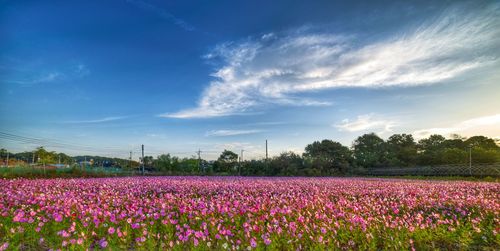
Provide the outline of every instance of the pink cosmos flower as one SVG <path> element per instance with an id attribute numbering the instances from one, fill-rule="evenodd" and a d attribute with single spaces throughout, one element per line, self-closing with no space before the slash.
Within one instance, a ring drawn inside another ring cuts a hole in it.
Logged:
<path id="1" fill-rule="evenodd" d="M 0 247 L 0 251 L 4 251 L 5 250 L 9 247 L 9 243 L 7 242 L 3 243 Z"/>
<path id="2" fill-rule="evenodd" d="M 301 249 L 300 243 L 306 241 L 323 242 L 337 249 L 353 249 L 362 241 L 377 239 L 377 233 L 388 229 L 396 231 L 413 231 L 439 229 L 459 230 L 467 222 L 478 235 L 484 232 L 497 234 L 498 229 L 485 229 L 482 224 L 487 216 L 499 211 L 498 194 L 500 187 L 497 183 L 470 182 L 429 182 L 402 180 L 324 178 L 320 179 L 298 178 L 168 177 L 135 177 L 131 178 L 76 179 L 72 180 L 49 179 L 31 180 L 22 179 L 14 180 L 0 180 L 0 216 L 10 220 L 3 227 L 12 234 L 42 232 L 45 223 L 53 227 L 57 233 L 71 243 L 76 239 L 80 249 L 92 248 L 95 240 L 101 240 L 117 233 L 118 241 L 125 242 L 137 240 L 139 245 L 144 241 L 160 242 L 182 248 L 198 243 L 214 243 L 218 238 L 217 247 L 226 242 L 231 250 L 245 243 L 251 248 L 258 246 L 260 241 L 269 246 L 273 240 L 284 240 L 274 244 L 279 248 L 288 244 Z M 336 240 L 337 231 L 365 231 L 366 240 L 357 240 L 347 243 Z M 128 235 L 134 238 L 123 238 L 127 234 L 115 226 L 132 227 Z M 161 233 L 164 228 L 173 229 L 178 235 Z M 46 242 L 47 248 L 57 248 Z M 107 247 L 114 248 L 110 242 Z"/>
<path id="3" fill-rule="evenodd" d="M 257 247 L 257 243 L 255 239 L 253 237 L 250 241 L 251 248 L 252 247 L 254 248 Z"/>
<path id="4" fill-rule="evenodd" d="M 99 243 L 100 247 L 102 248 L 106 248 L 108 246 L 108 242 L 104 239 L 102 239 Z"/>
<path id="5" fill-rule="evenodd" d="M 53 217 L 56 222 L 60 222 L 64 219 L 63 218 L 60 214 L 55 213 L 54 215 L 53 213 Z"/>
<path id="6" fill-rule="evenodd" d="M 267 238 L 264 239 L 264 244 L 266 245 L 270 245 L 271 244 L 271 240 Z"/>

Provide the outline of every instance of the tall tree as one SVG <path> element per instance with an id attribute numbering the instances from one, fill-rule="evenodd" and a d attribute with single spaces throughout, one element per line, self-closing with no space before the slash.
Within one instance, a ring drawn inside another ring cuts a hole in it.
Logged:
<path id="1" fill-rule="evenodd" d="M 53 152 L 49 152 L 42 147 L 38 147 L 35 153 L 38 159 L 38 163 L 48 164 L 52 164 L 56 163 L 57 160 L 56 153 L 52 151 Z"/>
<path id="2" fill-rule="evenodd" d="M 219 161 L 227 163 L 232 163 L 237 161 L 238 159 L 238 155 L 235 153 L 229 150 L 224 150 L 219 157 L 218 160 Z"/>
<path id="3" fill-rule="evenodd" d="M 279 156 L 272 158 L 269 165 L 269 169 L 270 175 L 274 175 L 289 176 L 296 175 L 303 166 L 303 160 L 300 155 L 290 151 L 288 152 L 282 152 Z"/>
<path id="4" fill-rule="evenodd" d="M 410 166 L 416 164 L 417 150 L 417 145 L 413 138 L 412 134 L 395 134 L 390 136 L 387 142 L 387 147 L 389 164 L 393 166 Z"/>
<path id="5" fill-rule="evenodd" d="M 161 154 L 163 155 L 159 155 L 154 161 L 154 167 L 159 171 L 165 171 L 172 172 L 173 170 L 172 159 L 170 155 L 171 154 Z"/>
<path id="6" fill-rule="evenodd" d="M 418 163 L 422 165 L 432 165 L 443 164 L 442 153 L 446 139 L 441 135 L 433 134 L 427 138 L 421 139 L 418 143 L 419 154 L 418 159 Z"/>
<path id="7" fill-rule="evenodd" d="M 466 151 L 464 149 L 456 148 L 447 148 L 442 151 L 441 152 L 440 156 L 439 156 L 441 161 L 440 162 L 444 164 L 461 164 L 466 163 L 468 159 L 468 155 Z"/>
<path id="8" fill-rule="evenodd" d="M 419 150 L 424 151 L 422 152 L 429 151 L 434 151 L 438 150 L 442 148 L 442 144 L 444 143 L 446 139 L 441 135 L 433 134 L 434 135 L 430 135 L 429 138 L 422 139 L 418 142 L 419 148 Z"/>
<path id="9" fill-rule="evenodd" d="M 485 149 L 495 150 L 499 148 L 499 147 L 495 142 L 495 140 L 484 136 L 474 136 L 465 140 L 465 145 L 468 146 L 477 147 Z"/>
<path id="10" fill-rule="evenodd" d="M 383 139 L 382 139 L 374 133 L 369 133 L 361 136 L 356 139 L 353 144 L 353 152 L 355 160 L 355 163 L 359 166 L 367 168 L 370 167 L 379 167 L 387 165 L 387 156 L 386 145 Z"/>
<path id="11" fill-rule="evenodd" d="M 154 158 L 151 156 L 144 156 L 143 162 L 145 166 L 152 166 L 154 161 Z"/>
<path id="12" fill-rule="evenodd" d="M 236 166 L 238 160 L 238 156 L 237 154 L 233 152 L 228 150 L 224 150 L 214 164 L 214 168 L 216 172 L 233 173 Z"/>
<path id="13" fill-rule="evenodd" d="M 306 146 L 304 154 L 304 157 L 309 158 L 312 162 L 312 167 L 320 167 L 323 174 L 330 174 L 334 172 L 345 172 L 349 167 L 352 160 L 352 154 L 350 150 L 346 147 L 339 143 L 334 141 L 325 139 L 320 142 L 316 141 Z"/>

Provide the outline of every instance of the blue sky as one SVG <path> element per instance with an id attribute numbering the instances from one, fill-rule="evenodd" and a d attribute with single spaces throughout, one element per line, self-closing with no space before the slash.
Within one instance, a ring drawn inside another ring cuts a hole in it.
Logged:
<path id="1" fill-rule="evenodd" d="M 0 6 L 0 131 L 17 135 L 39 138 L 49 149 L 74 154 L 94 154 L 125 157 L 132 151 L 137 158 L 140 144 L 146 144 L 146 154 L 153 155 L 169 152 L 179 156 L 191 156 L 200 148 L 204 158 L 214 159 L 221 150 L 245 151 L 245 158 L 260 158 L 264 156 L 264 142 L 268 138 L 271 155 L 290 150 L 300 153 L 307 144 L 316 140 L 331 139 L 349 146 L 356 137 L 364 133 L 375 132 L 385 138 L 395 133 L 412 133 L 418 139 L 433 133 L 500 137 L 500 5 L 495 1 L 404 1 L 293 1 L 155 1 L 151 0 L 107 1 L 4 1 Z M 41 144 L 2 140 L 1 146 L 16 151 L 29 150 Z"/>

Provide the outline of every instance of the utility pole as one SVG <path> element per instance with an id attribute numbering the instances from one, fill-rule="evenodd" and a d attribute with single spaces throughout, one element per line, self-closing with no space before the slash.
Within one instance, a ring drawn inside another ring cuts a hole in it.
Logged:
<path id="1" fill-rule="evenodd" d="M 33 150 L 32 157 L 32 165 L 34 165 L 35 159 L 35 153 Z"/>
<path id="2" fill-rule="evenodd" d="M 196 153 L 198 154 L 198 160 L 200 174 L 202 172 L 201 159 L 201 152 L 203 152 L 199 149 Z"/>
<path id="3" fill-rule="evenodd" d="M 61 156 L 59 153 L 58 158 L 58 163 L 60 166 L 61 162 Z"/>
<path id="4" fill-rule="evenodd" d="M 8 168 L 9 166 L 9 152 L 7 151 L 6 165 Z"/>
<path id="5" fill-rule="evenodd" d="M 144 158 L 144 146 L 142 143 L 142 175 L 146 174 L 145 173 L 145 169 L 144 171 L 145 168 L 144 165 L 145 167 Z"/>
<path id="6" fill-rule="evenodd" d="M 265 142 L 266 146 L 266 163 L 268 160 L 268 143 L 267 138 Z"/>
<path id="7" fill-rule="evenodd" d="M 131 168 L 132 155 L 132 151 L 130 151 L 129 164 L 129 168 Z"/>
<path id="8" fill-rule="evenodd" d="M 471 177 L 472 175 L 472 150 L 471 152 L 472 148 L 472 145 L 470 145 L 469 148 L 469 173 Z"/>
<path id="9" fill-rule="evenodd" d="M 45 176 L 46 174 L 46 168 L 45 163 L 46 165 L 45 160 L 42 159 L 43 168 L 44 174 Z M 37 156 L 38 160 L 40 160 L 40 156 Z M 41 147 L 43 147 L 42 145 Z"/>
<path id="10" fill-rule="evenodd" d="M 243 154 L 244 150 L 242 148 L 240 158 L 240 164 L 238 170 L 238 175 L 241 176 L 241 170 L 243 163 Z"/>
<path id="11" fill-rule="evenodd" d="M 84 155 L 84 166 L 86 170 L 87 164 L 86 155 L 85 157 Z"/>

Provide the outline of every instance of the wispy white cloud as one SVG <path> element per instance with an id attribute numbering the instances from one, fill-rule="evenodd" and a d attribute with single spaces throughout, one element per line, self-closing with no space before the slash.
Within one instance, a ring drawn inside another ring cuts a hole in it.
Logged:
<path id="1" fill-rule="evenodd" d="M 146 134 L 147 137 L 154 138 L 161 138 L 163 139 L 167 137 L 166 134 L 160 133 L 150 133 Z"/>
<path id="2" fill-rule="evenodd" d="M 194 31 L 195 27 L 181 19 L 175 16 L 171 13 L 163 9 L 145 1 L 139 0 L 127 0 L 127 2 L 144 10 L 149 11 L 156 14 L 157 15 L 162 18 L 168 20 L 172 22 L 176 25 L 187 31 Z"/>
<path id="3" fill-rule="evenodd" d="M 211 76 L 215 78 L 203 92 L 197 107 L 160 115 L 164 117 L 183 118 L 195 118 L 212 117 L 247 113 L 269 105 L 328 105 L 332 102 L 312 99 L 309 95 L 313 92 L 327 89 L 347 87 L 367 88 L 416 86 L 437 83 L 454 78 L 468 71 L 496 62 L 498 55 L 493 48 L 499 45 L 500 32 L 498 28 L 500 17 L 498 8 L 492 7 L 476 11 L 453 9 L 419 27 L 390 35 L 382 40 L 372 40 L 359 34 L 334 34 L 326 32 L 313 32 L 309 29 L 301 29 L 294 33 L 279 34 L 273 33 L 240 42 L 222 43 L 204 57 L 208 60 L 220 59 L 222 63 Z"/>
<path id="4" fill-rule="evenodd" d="M 248 123 L 245 125 L 252 126 L 270 126 L 281 125 L 288 124 L 287 122 L 281 121 L 263 121 L 259 122 L 256 122 Z"/>
<path id="5" fill-rule="evenodd" d="M 355 120 L 344 119 L 341 123 L 339 123 L 332 126 L 336 127 L 340 131 L 356 132 L 360 131 L 364 131 L 371 130 L 369 131 L 377 130 L 381 130 L 381 133 L 386 132 L 391 132 L 393 127 L 397 124 L 396 121 L 380 118 L 372 114 L 359 115 Z"/>
<path id="6" fill-rule="evenodd" d="M 52 72 L 41 76 L 38 78 L 32 80 L 32 83 L 40 83 L 51 82 L 56 80 L 62 76 L 62 74 L 58 72 Z"/>
<path id="7" fill-rule="evenodd" d="M 113 121 L 120 120 L 127 118 L 126 116 L 115 116 L 111 117 L 106 117 L 97 119 L 85 120 L 68 121 L 62 122 L 64 123 L 73 124 L 77 124 L 96 123 L 100 123 L 109 122 Z"/>
<path id="8" fill-rule="evenodd" d="M 226 150 L 230 150 L 238 154 L 239 155 L 241 155 L 241 150 L 244 150 L 243 154 L 244 160 L 264 158 L 265 154 L 264 145 L 256 145 L 252 143 L 246 142 L 226 142 L 224 143 L 218 143 L 214 145 L 213 145 L 215 150 L 216 148 L 217 153 L 213 153 L 213 158 L 217 158 L 222 151 L 226 149 Z"/>
<path id="9" fill-rule="evenodd" d="M 68 80 L 85 77 L 90 74 L 90 71 L 86 65 L 82 63 L 77 63 L 79 64 L 62 67 L 59 70 L 41 71 L 38 69 L 23 69 L 18 71 L 23 72 L 23 77 L 18 79 L 4 80 L 9 83 L 19 84 L 20 85 L 29 86 L 39 84 L 50 83 L 57 82 L 63 80 Z"/>
<path id="10" fill-rule="evenodd" d="M 423 138 L 433 134 L 447 135 L 455 133 L 462 133 L 470 131 L 471 133 L 476 134 L 481 130 L 483 134 L 488 135 L 488 130 L 491 133 L 500 133 L 500 114 L 495 114 L 493 115 L 474 118 L 456 123 L 448 127 L 440 127 L 424 129 L 414 131 L 413 135 L 417 138 Z"/>
<path id="11" fill-rule="evenodd" d="M 85 64 L 79 63 L 74 68 L 74 72 L 78 77 L 82 77 L 86 76 L 90 74 L 90 70 L 88 68 Z"/>
<path id="12" fill-rule="evenodd" d="M 227 150 L 245 149 L 246 151 L 263 148 L 261 146 L 257 146 L 251 143 L 247 142 L 226 142 L 224 143 L 219 143 L 215 144 L 214 148 L 220 150 L 229 149 Z"/>
<path id="13" fill-rule="evenodd" d="M 233 136 L 240 135 L 253 134 L 258 133 L 263 131 L 261 130 L 211 130 L 213 131 L 209 131 L 204 135 L 209 136 L 215 136 L 219 137 L 226 136 Z"/>
<path id="14" fill-rule="evenodd" d="M 30 79 L 22 80 L 7 80 L 7 82 L 23 85 L 33 85 L 37 84 L 48 83 L 56 81 L 62 78 L 63 74 L 59 72 L 55 71 L 52 72 L 44 73 Z"/>

